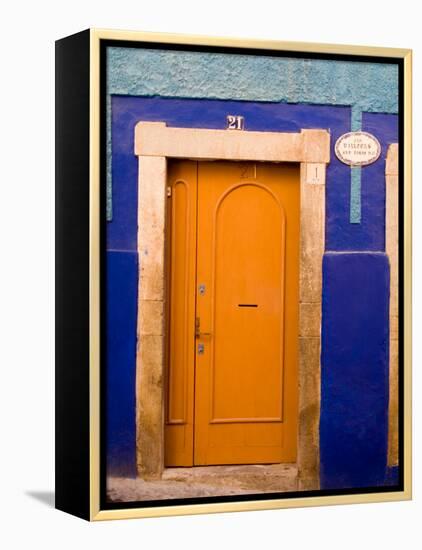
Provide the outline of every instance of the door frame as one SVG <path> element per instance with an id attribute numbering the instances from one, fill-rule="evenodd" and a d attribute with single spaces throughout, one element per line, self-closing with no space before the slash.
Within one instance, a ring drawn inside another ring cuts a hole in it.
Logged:
<path id="1" fill-rule="evenodd" d="M 220 160 L 300 163 L 300 255 L 299 278 L 299 356 L 298 375 L 299 391 L 297 472 L 299 490 L 319 489 L 320 353 L 321 347 L 322 260 L 325 246 L 325 192 L 326 166 L 330 161 L 330 133 L 324 129 L 303 129 L 298 133 L 200 129 L 167 127 L 164 122 L 139 122 L 135 127 L 135 154 L 138 158 L 138 258 L 139 262 L 136 370 L 136 457 L 138 476 L 145 478 L 160 478 L 164 469 L 164 423 L 166 344 L 166 270 L 165 259 L 167 175 L 167 158 L 198 160 Z"/>

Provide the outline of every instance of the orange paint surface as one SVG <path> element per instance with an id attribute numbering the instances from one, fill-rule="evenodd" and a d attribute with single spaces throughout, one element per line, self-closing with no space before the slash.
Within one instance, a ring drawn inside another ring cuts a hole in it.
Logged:
<path id="1" fill-rule="evenodd" d="M 181 161 L 169 164 L 169 184 L 172 190 L 168 211 L 169 334 L 167 386 L 168 387 L 165 466 L 184 466 L 214 464 L 244 464 L 292 462 L 296 461 L 298 390 L 297 386 L 298 338 L 299 235 L 299 167 L 295 164 Z"/>

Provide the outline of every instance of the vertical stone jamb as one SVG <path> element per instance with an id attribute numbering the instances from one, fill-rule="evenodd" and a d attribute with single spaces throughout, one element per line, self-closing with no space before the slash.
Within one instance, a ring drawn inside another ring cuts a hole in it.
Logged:
<path id="1" fill-rule="evenodd" d="M 322 262 L 325 244 L 325 165 L 303 162 L 301 167 L 300 260 L 299 349 L 299 391 L 298 480 L 300 490 L 311 490 L 319 488 L 319 435 L 321 374 L 320 370 L 321 336 L 322 269 Z M 316 167 L 322 172 L 320 177 L 315 177 Z"/>
<path id="2" fill-rule="evenodd" d="M 390 306 L 389 310 L 390 326 L 389 351 L 390 362 L 389 383 L 389 425 L 388 448 L 388 466 L 398 465 L 398 340 L 398 245 L 398 144 L 391 144 L 388 149 L 386 161 L 386 219 L 385 223 L 386 229 L 386 251 L 390 264 Z"/>
<path id="3" fill-rule="evenodd" d="M 138 295 L 138 318 L 136 372 L 136 421 L 137 431 L 136 438 L 138 475 L 144 478 L 160 478 L 164 465 L 164 329 L 165 271 L 164 261 L 165 239 L 165 200 L 166 178 L 166 157 L 157 157 L 139 156 L 138 197 L 138 265 L 139 272 Z"/>

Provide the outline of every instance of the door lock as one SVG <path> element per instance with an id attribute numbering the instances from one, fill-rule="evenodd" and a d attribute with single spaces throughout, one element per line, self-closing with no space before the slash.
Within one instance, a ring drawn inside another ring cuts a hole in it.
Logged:
<path id="1" fill-rule="evenodd" d="M 198 317 L 196 317 L 195 322 L 195 338 L 199 339 L 204 337 L 208 337 L 212 336 L 212 333 L 208 332 L 201 332 L 200 329 L 200 318 Z"/>

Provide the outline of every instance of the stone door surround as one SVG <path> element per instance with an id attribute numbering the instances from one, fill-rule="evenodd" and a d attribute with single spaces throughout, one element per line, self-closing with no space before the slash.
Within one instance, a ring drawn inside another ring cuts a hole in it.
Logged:
<path id="1" fill-rule="evenodd" d="M 319 489 L 320 352 L 322 273 L 322 261 L 325 243 L 325 190 L 326 166 L 330 160 L 330 133 L 323 129 L 305 129 L 298 133 L 200 129 L 167 127 L 164 122 L 139 122 L 135 128 L 135 154 L 139 161 L 138 184 L 138 247 L 139 269 L 136 375 L 136 447 L 138 475 L 145 478 L 160 478 L 164 469 L 164 420 L 166 341 L 165 326 L 166 298 L 165 289 L 165 219 L 167 179 L 166 158 L 181 158 L 195 160 L 220 160 L 300 163 L 300 222 L 299 361 L 299 409 L 297 462 L 299 490 Z"/>

